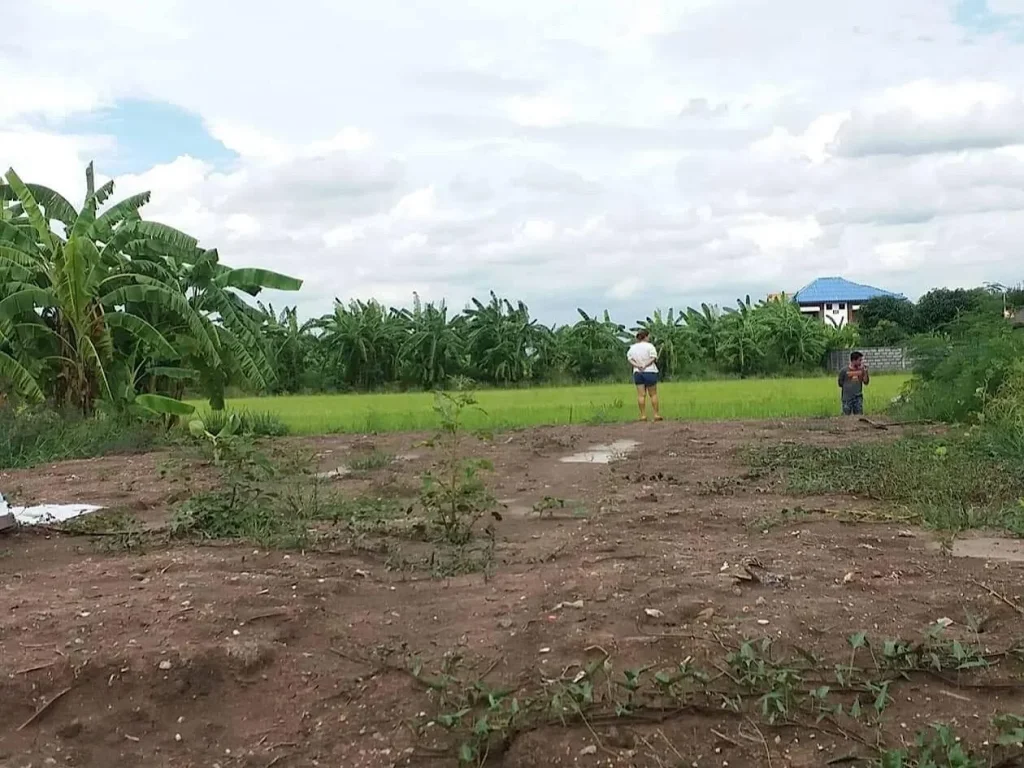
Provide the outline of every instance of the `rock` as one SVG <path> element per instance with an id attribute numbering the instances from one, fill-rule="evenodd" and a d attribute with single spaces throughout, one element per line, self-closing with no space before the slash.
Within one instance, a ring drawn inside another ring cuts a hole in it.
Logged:
<path id="1" fill-rule="evenodd" d="M 71 722 L 64 726 L 62 726 L 57 730 L 57 734 L 60 738 L 70 740 L 78 737 L 81 733 L 83 728 L 81 721 L 77 719 L 73 719 Z"/>
<path id="2" fill-rule="evenodd" d="M 701 611 L 697 614 L 696 619 L 700 621 L 708 621 L 713 617 L 715 613 L 715 609 L 712 607 L 707 607 Z"/>
<path id="3" fill-rule="evenodd" d="M 663 618 L 665 614 L 661 610 L 654 608 L 645 608 L 644 611 L 647 616 L 651 618 Z"/>
<path id="4" fill-rule="evenodd" d="M 558 611 L 564 608 L 569 608 L 582 609 L 584 606 L 584 600 L 577 600 L 570 602 L 561 602 L 556 605 L 553 609 L 554 611 Z"/>
<path id="5" fill-rule="evenodd" d="M 593 755 L 597 753 L 597 747 L 594 745 L 588 745 L 580 750 L 579 753 L 582 756 Z"/>
<path id="6" fill-rule="evenodd" d="M 164 660 L 158 663 L 158 668 L 163 671 L 167 671 L 171 669 L 173 664 L 168 660 Z"/>

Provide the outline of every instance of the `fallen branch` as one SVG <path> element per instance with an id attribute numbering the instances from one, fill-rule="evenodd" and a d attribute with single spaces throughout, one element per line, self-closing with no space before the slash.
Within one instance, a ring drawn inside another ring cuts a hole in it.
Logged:
<path id="1" fill-rule="evenodd" d="M 1023 608 L 1008 598 L 987 585 L 972 578 L 970 582 L 986 591 L 992 596 L 998 599 L 1013 609 L 1019 614 L 1024 615 L 1024 608 Z"/>
<path id="2" fill-rule="evenodd" d="M 30 717 L 15 730 L 20 731 L 31 725 L 38 720 L 52 708 L 54 704 L 71 691 L 73 687 L 69 686 L 58 693 L 44 704 Z"/>
<path id="3" fill-rule="evenodd" d="M 54 666 L 58 662 L 55 660 L 50 662 L 42 664 L 19 670 L 14 673 L 16 675 L 23 675 L 38 671 Z"/>
<path id="4" fill-rule="evenodd" d="M 891 427 L 895 427 L 917 425 L 930 425 L 936 423 L 931 420 L 909 420 L 885 423 L 877 422 L 871 420 L 865 417 L 860 417 L 859 421 L 879 430 L 886 430 Z"/>

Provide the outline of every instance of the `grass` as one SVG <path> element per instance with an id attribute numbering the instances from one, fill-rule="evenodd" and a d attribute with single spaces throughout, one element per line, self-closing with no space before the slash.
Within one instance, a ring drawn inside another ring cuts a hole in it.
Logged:
<path id="1" fill-rule="evenodd" d="M 933 529 L 955 533 L 976 528 L 1004 529 L 1018 536 L 1024 535 L 1024 474 L 1019 454 L 991 441 L 984 431 L 969 434 L 953 433 L 942 436 L 907 436 L 890 443 L 829 447 L 795 444 L 781 444 L 751 449 L 748 457 L 755 470 L 779 471 L 785 474 L 788 490 L 793 493 L 813 495 L 850 494 L 891 504 Z"/>
<path id="2" fill-rule="evenodd" d="M 25 468 L 58 461 L 148 450 L 163 440 L 163 434 L 158 426 L 116 415 L 100 414 L 95 418 L 85 419 L 75 414 L 64 414 L 44 409 L 32 409 L 18 412 L 11 408 L 0 408 L 0 469 Z"/>
<path id="3" fill-rule="evenodd" d="M 733 380 L 665 383 L 659 387 L 663 416 L 676 420 L 714 420 L 828 416 L 839 413 L 839 392 L 831 376 L 795 379 Z M 261 397 L 232 399 L 229 407 L 276 414 L 294 434 L 361 433 L 425 430 L 438 427 L 432 393 L 400 393 Z M 536 425 L 624 422 L 636 419 L 635 390 L 627 384 L 483 391 L 476 394 L 480 409 L 465 413 L 466 426 L 471 429 L 497 429 Z M 876 375 L 866 393 L 866 411 L 880 413 L 901 390 L 908 375 Z"/>

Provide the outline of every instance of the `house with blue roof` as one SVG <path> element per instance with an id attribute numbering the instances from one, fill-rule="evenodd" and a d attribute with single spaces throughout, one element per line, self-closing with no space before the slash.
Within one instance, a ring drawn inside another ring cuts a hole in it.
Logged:
<path id="1" fill-rule="evenodd" d="M 903 299 L 904 295 L 874 287 L 849 281 L 839 277 L 824 277 L 817 279 L 800 289 L 794 296 L 794 300 L 799 306 L 801 311 L 837 328 L 857 322 L 857 316 L 862 304 L 873 298 L 887 296 Z"/>

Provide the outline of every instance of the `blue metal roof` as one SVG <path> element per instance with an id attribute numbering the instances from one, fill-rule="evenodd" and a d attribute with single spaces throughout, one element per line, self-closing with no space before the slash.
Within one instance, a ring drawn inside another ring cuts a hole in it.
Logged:
<path id="1" fill-rule="evenodd" d="M 876 297 L 889 296 L 900 298 L 906 298 L 901 294 L 887 291 L 870 286 L 852 282 L 839 277 L 823 277 L 815 280 L 798 291 L 795 296 L 795 300 L 800 304 L 843 301 L 852 302 L 864 302 Z"/>

